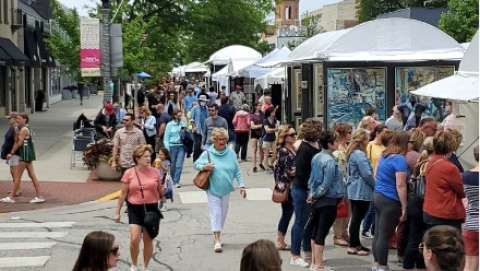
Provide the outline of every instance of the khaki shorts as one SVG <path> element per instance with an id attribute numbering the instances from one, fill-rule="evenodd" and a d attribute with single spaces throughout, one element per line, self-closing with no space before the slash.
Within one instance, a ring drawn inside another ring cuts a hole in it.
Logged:
<path id="1" fill-rule="evenodd" d="M 262 147 L 263 149 L 267 149 L 271 150 L 274 144 L 274 142 L 263 141 L 262 143 Z"/>
<path id="2" fill-rule="evenodd" d="M 12 155 L 10 159 L 8 161 L 7 159 L 7 164 L 11 167 L 18 166 L 20 163 L 20 156 L 16 155 Z"/>

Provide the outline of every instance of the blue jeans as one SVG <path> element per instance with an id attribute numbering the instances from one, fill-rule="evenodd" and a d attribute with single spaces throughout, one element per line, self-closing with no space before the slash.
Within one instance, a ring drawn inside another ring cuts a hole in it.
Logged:
<path id="1" fill-rule="evenodd" d="M 176 146 L 171 146 L 170 148 L 171 164 L 171 170 L 170 174 L 171 174 L 173 182 L 175 185 L 179 184 L 184 162 L 185 152 L 184 147 L 183 145 L 180 145 Z"/>
<path id="2" fill-rule="evenodd" d="M 309 223 L 306 228 L 305 226 L 311 212 L 311 209 L 306 200 L 308 196 L 308 191 L 293 185 L 291 192 L 293 203 L 294 208 L 295 218 L 294 224 L 291 233 L 291 252 L 293 255 L 300 256 L 300 251 L 302 246 L 304 251 L 310 252 L 311 250 L 312 224 L 313 223 Z"/>
<path id="3" fill-rule="evenodd" d="M 362 225 L 362 233 L 365 233 L 370 232 L 373 236 L 375 225 L 374 226 L 375 221 L 375 210 L 374 203 L 373 200 L 370 204 L 369 208 L 366 215 L 365 216 Z"/>
<path id="4" fill-rule="evenodd" d="M 289 194 L 289 198 L 286 202 L 281 204 L 282 213 L 278 224 L 278 232 L 283 233 L 281 234 L 286 235 L 288 229 L 289 223 L 293 215 L 294 209 L 291 194 Z"/>

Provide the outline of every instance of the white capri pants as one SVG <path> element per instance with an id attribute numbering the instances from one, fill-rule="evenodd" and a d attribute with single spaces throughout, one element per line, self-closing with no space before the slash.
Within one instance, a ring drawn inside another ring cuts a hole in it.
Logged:
<path id="1" fill-rule="evenodd" d="M 207 191 L 208 205 L 209 213 L 211 225 L 212 232 L 221 232 L 223 229 L 227 215 L 229 206 L 229 194 L 221 198 L 214 195 L 208 192 Z"/>

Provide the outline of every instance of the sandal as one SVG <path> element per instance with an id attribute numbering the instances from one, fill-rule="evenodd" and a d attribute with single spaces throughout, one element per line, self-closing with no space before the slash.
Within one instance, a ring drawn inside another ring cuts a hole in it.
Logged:
<path id="1" fill-rule="evenodd" d="M 348 243 L 345 239 L 341 238 L 334 238 L 334 245 L 337 245 L 343 247 L 347 247 L 348 245 Z"/>
<path id="2" fill-rule="evenodd" d="M 370 253 L 370 249 L 367 248 L 362 246 L 358 246 L 360 247 L 357 247 L 357 254 L 355 255 L 362 256 L 368 256 Z"/>
<path id="3" fill-rule="evenodd" d="M 290 250 L 290 247 L 286 244 L 281 245 L 277 243 L 276 248 L 278 249 L 276 250 L 286 251 Z"/>
<path id="4" fill-rule="evenodd" d="M 358 253 L 358 249 L 353 247 L 348 247 L 347 250 L 347 254 L 350 255 L 357 255 Z"/>

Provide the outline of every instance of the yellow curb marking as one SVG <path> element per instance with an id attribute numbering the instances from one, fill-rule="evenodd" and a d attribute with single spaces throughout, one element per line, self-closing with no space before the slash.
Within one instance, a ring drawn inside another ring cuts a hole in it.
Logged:
<path id="1" fill-rule="evenodd" d="M 108 194 L 96 200 L 99 201 L 104 202 L 114 200 L 120 197 L 121 193 L 121 190 L 118 190 L 118 191 Z"/>

